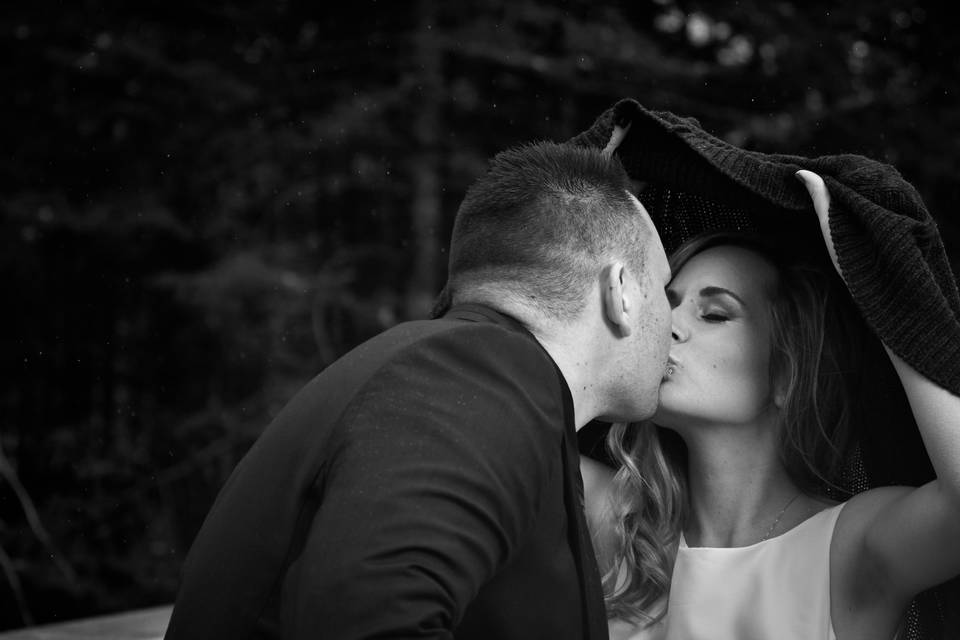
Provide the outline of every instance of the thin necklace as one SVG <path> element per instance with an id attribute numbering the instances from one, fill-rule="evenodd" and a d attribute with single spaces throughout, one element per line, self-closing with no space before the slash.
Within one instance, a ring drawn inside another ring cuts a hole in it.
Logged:
<path id="1" fill-rule="evenodd" d="M 788 509 L 799 496 L 800 491 L 791 498 L 781 510 L 765 534 L 760 541 L 765 541 L 770 538 L 771 535 Z"/>

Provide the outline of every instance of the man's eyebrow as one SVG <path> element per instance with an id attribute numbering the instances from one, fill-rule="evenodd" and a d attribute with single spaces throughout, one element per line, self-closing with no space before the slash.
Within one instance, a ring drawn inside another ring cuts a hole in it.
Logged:
<path id="1" fill-rule="evenodd" d="M 726 295 L 732 297 L 744 307 L 748 306 L 742 298 L 733 292 L 723 287 L 709 286 L 701 289 L 699 293 L 701 297 L 706 297 L 720 295 Z"/>

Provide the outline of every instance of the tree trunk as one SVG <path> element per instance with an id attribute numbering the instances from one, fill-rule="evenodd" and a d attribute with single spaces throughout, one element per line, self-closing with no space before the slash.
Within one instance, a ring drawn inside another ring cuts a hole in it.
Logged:
<path id="1" fill-rule="evenodd" d="M 417 65 L 419 69 L 420 103 L 414 126 L 414 134 L 418 147 L 412 163 L 413 198 L 411 203 L 412 247 L 414 254 L 411 275 L 406 296 L 406 317 L 411 319 L 427 317 L 439 288 L 437 275 L 439 248 L 438 230 L 441 226 L 441 208 L 438 146 L 440 122 L 440 104 L 443 79 L 440 52 L 437 42 L 436 23 L 437 12 L 435 0 L 421 0 L 418 5 L 419 25 L 415 38 Z"/>

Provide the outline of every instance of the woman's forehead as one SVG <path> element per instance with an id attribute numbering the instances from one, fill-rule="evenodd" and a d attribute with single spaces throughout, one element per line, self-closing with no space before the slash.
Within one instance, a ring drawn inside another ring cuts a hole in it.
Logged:
<path id="1" fill-rule="evenodd" d="M 751 249 L 734 245 L 720 245 L 708 248 L 694 255 L 675 272 L 672 287 L 692 286 L 696 287 L 709 286 L 718 286 L 729 289 L 745 295 L 763 295 L 776 280 L 776 268 L 766 257 Z"/>

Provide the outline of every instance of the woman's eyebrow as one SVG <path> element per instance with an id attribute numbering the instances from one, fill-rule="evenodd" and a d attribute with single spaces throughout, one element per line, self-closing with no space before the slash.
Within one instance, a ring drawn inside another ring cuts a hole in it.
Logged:
<path id="1" fill-rule="evenodd" d="M 706 297 L 720 295 L 726 295 L 733 298 L 744 307 L 748 306 L 744 300 L 732 291 L 722 287 L 713 286 L 709 286 L 701 289 L 699 293 L 701 297 Z"/>

